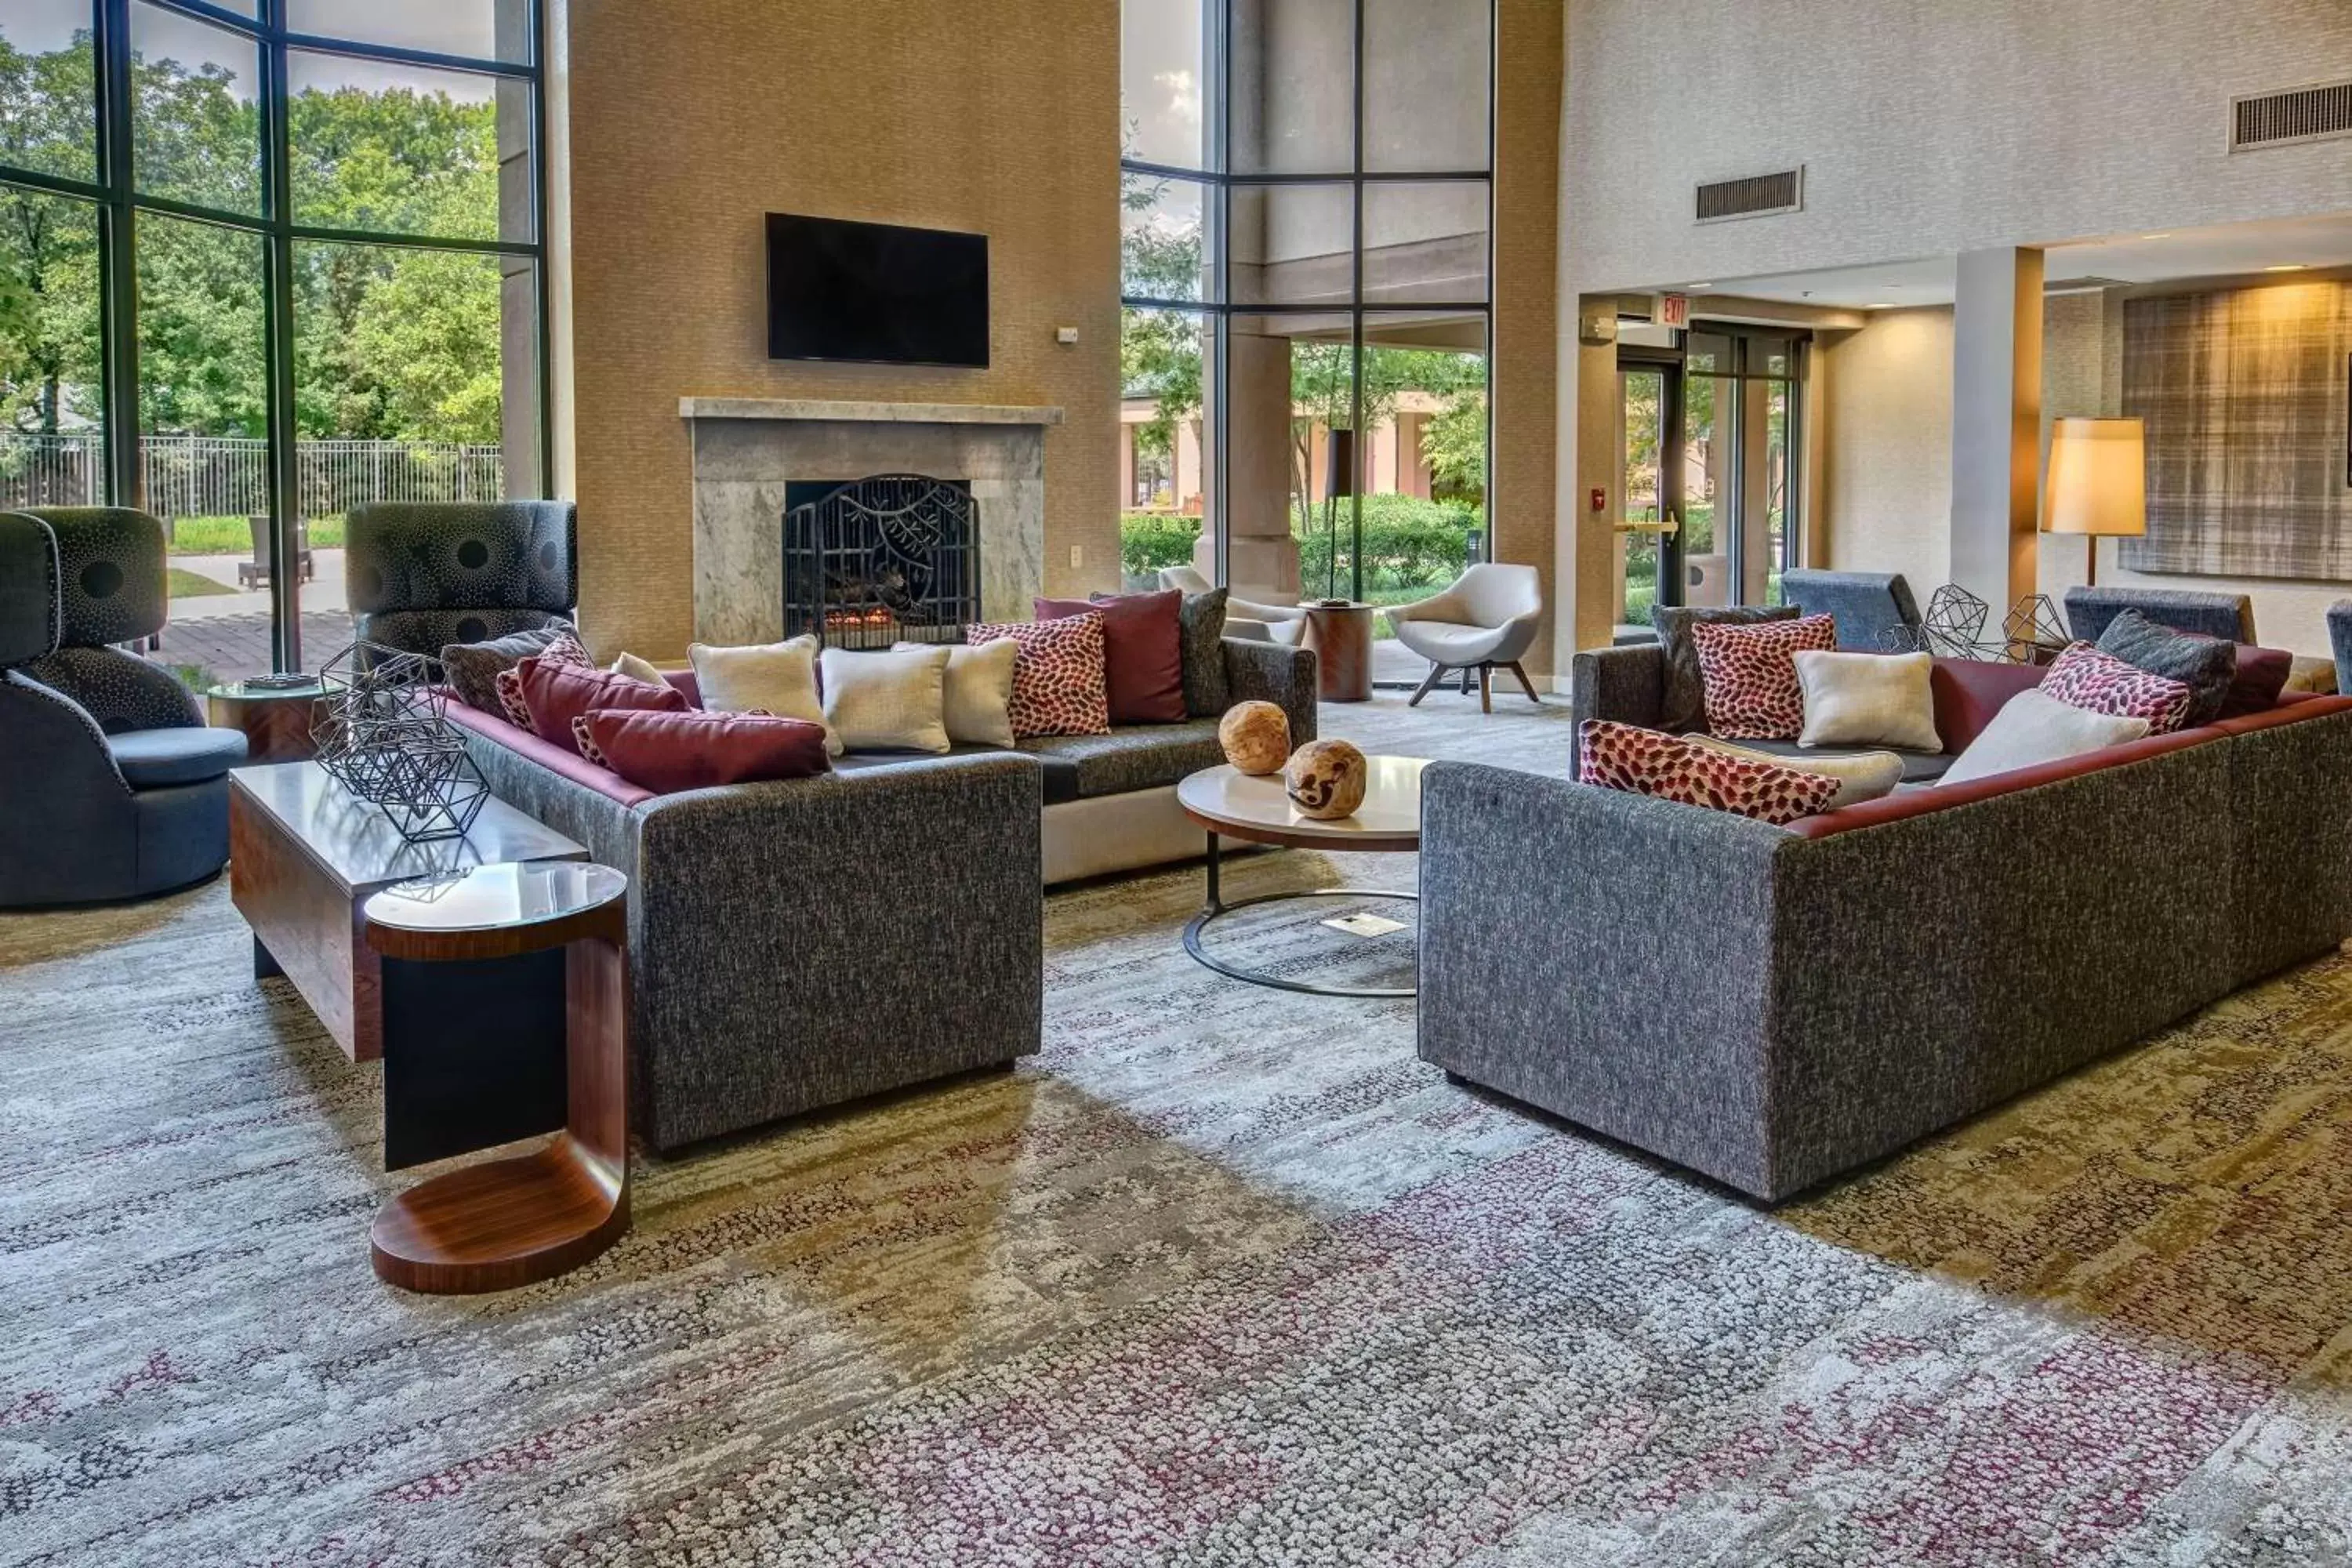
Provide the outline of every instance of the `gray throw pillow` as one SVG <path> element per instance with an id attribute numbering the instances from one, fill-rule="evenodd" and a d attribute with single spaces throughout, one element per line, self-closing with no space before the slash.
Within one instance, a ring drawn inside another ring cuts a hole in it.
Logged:
<path id="1" fill-rule="evenodd" d="M 1799 607 L 1699 607 L 1652 605 L 1651 618 L 1664 657 L 1660 727 L 1672 732 L 1705 728 L 1705 687 L 1691 626 L 1699 623 L 1746 625 L 1799 618 Z"/>
<path id="2" fill-rule="evenodd" d="M 2097 640 L 2097 648 L 2146 672 L 2189 685 L 2192 696 L 2182 728 L 2199 727 L 2215 721 L 2226 704 L 2236 672 L 2237 655 L 2235 643 L 2165 626 L 2131 608 L 2123 609 L 2111 620 Z"/>
<path id="3" fill-rule="evenodd" d="M 445 645 L 439 655 L 452 688 L 467 706 L 504 718 L 505 714 L 495 686 L 499 674 L 518 665 L 524 658 L 543 652 L 560 637 L 576 635 L 574 628 L 566 624 L 512 633 L 483 643 Z"/>
<path id="4" fill-rule="evenodd" d="M 1181 689 L 1187 713 L 1192 718 L 1221 717 L 1231 703 L 1230 690 L 1222 647 L 1230 590 L 1222 586 L 1200 593 L 1185 595 L 1180 604 L 1179 621 Z M 1098 593 L 1089 595 L 1094 602 L 1104 602 L 1116 596 Z"/>

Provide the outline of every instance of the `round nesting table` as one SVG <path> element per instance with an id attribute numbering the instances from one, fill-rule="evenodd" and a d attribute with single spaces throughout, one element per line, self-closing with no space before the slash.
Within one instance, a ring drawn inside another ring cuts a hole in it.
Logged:
<path id="1" fill-rule="evenodd" d="M 1309 994 L 1382 999 L 1412 997 L 1415 988 L 1328 986 L 1270 975 L 1230 964 L 1207 952 L 1202 937 L 1208 927 L 1223 915 L 1265 903 L 1338 897 L 1418 901 L 1417 892 L 1339 888 L 1267 894 L 1226 903 L 1221 894 L 1220 837 L 1269 845 L 1348 853 L 1419 851 L 1423 759 L 1371 755 L 1365 799 L 1356 814 L 1336 820 L 1318 820 L 1299 815 L 1288 798 L 1281 774 L 1247 775 L 1226 764 L 1190 774 L 1178 786 L 1180 806 L 1207 832 L 1206 902 L 1182 933 L 1186 952 L 1213 971 L 1246 983 Z"/>
<path id="2" fill-rule="evenodd" d="M 483 866 L 389 886 L 368 898 L 361 911 L 366 943 L 387 959 L 427 963 L 499 959 L 561 948 L 565 952 L 567 1111 L 564 1130 L 531 1153 L 467 1166 L 425 1182 L 386 1201 L 371 1227 L 372 1262 L 380 1279 L 415 1291 L 460 1294 L 509 1289 L 559 1275 L 601 1254 L 626 1230 L 628 1222 L 625 910 L 626 877 L 611 868 L 582 861 L 530 861 Z"/>
<path id="3" fill-rule="evenodd" d="M 248 739 L 248 762 L 258 763 L 310 760 L 317 752 L 311 736 L 328 689 L 316 680 L 299 686 L 257 686 L 244 680 L 215 685 L 205 690 L 209 721 L 215 726 L 242 730 Z"/>

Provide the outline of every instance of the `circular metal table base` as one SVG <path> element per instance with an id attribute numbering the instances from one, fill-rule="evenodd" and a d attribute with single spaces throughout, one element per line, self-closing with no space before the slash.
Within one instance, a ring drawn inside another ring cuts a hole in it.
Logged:
<path id="1" fill-rule="evenodd" d="M 1332 898 L 1399 900 L 1418 902 L 1418 893 L 1344 888 L 1277 892 L 1224 903 L 1215 899 L 1188 923 L 1182 937 L 1184 948 L 1198 963 L 1223 975 L 1252 984 L 1312 995 L 1370 999 L 1408 999 L 1417 996 L 1417 987 L 1396 988 L 1329 986 L 1284 979 L 1234 966 L 1210 955 L 1203 948 L 1201 936 L 1211 922 L 1227 914 L 1273 902 Z"/>

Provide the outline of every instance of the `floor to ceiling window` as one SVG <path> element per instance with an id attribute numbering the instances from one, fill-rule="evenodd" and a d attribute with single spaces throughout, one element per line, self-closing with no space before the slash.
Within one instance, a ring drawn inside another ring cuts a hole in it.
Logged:
<path id="1" fill-rule="evenodd" d="M 277 668 L 315 667 L 350 639 L 341 549 L 345 513 L 368 500 L 459 500 L 545 493 L 537 0 L 0 0 L 0 507 L 122 503 L 154 512 L 166 525 L 172 616 L 152 654 L 199 686 Z"/>
<path id="2" fill-rule="evenodd" d="M 1244 597 L 1345 595 L 1392 603 L 1431 592 L 1486 550 L 1493 0 L 1125 0 L 1123 63 L 1123 538 L 1130 578 L 1182 563 L 1223 577 Z"/>

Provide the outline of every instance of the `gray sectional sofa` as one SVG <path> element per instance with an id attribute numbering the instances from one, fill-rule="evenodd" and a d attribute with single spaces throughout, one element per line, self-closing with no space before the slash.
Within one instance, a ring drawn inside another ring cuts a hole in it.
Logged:
<path id="1" fill-rule="evenodd" d="M 1693 1168 L 1764 1201 L 1783 1199 L 2145 1037 L 2263 976 L 2329 951 L 2352 931 L 2352 699 L 2307 696 L 2262 713 L 1958 785 L 1911 792 L 1775 827 L 1735 816 L 1475 763 L 1434 763 L 1424 774 L 1419 1053 L 1454 1074 Z"/>

